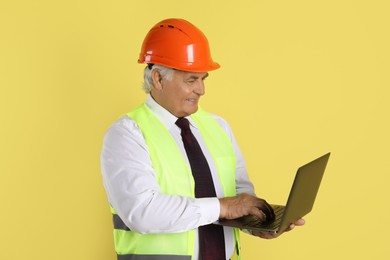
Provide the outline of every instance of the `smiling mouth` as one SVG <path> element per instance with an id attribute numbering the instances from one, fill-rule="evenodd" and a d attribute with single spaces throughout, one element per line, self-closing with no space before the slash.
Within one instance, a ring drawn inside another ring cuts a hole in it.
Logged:
<path id="1" fill-rule="evenodd" d="M 185 100 L 191 103 L 198 103 L 198 99 L 192 98 L 190 98 L 188 99 Z"/>

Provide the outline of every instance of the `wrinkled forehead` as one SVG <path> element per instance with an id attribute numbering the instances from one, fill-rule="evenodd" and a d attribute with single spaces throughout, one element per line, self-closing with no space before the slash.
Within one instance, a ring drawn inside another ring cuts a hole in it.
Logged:
<path id="1" fill-rule="evenodd" d="M 174 75 L 178 77 L 186 78 L 186 79 L 190 78 L 195 79 L 206 79 L 209 75 L 209 73 L 207 72 L 191 72 L 179 70 L 174 70 Z"/>

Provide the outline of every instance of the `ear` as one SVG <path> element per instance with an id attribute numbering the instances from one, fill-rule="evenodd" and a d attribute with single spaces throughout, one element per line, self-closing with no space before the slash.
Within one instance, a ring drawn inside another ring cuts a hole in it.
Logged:
<path id="1" fill-rule="evenodd" d="M 163 78 L 162 77 L 157 69 L 154 69 L 151 74 L 151 76 L 153 84 L 153 88 L 155 88 L 157 90 L 162 90 L 163 87 L 162 82 Z"/>

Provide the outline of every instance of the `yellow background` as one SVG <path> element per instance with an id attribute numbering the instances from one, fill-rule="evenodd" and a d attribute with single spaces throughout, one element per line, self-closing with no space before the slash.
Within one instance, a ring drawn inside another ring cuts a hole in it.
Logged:
<path id="1" fill-rule="evenodd" d="M 0 175 L 1 214 L 0 219 L 0 259 L 102 259 L 114 259 L 111 218 L 100 174 L 99 156 L 104 132 L 117 117 L 143 101 L 146 95 L 140 90 L 143 66 L 136 63 L 141 43 L 150 27 L 164 18 L 179 17 L 187 19 L 202 29 L 209 39 L 214 59 L 222 65 L 221 69 L 211 73 L 207 81 L 207 93 L 201 103 L 204 108 L 226 118 L 232 127 L 247 161 L 249 172 L 259 195 L 274 203 L 285 203 L 297 167 L 330 150 L 332 154 L 313 212 L 306 217 L 307 225 L 270 242 L 242 234 L 244 259 L 390 259 L 389 234 L 390 126 L 389 119 L 390 71 L 389 2 L 385 0 L 359 1 L 304 1 L 210 0 L 182 1 L 1 1 L 0 5 Z"/>

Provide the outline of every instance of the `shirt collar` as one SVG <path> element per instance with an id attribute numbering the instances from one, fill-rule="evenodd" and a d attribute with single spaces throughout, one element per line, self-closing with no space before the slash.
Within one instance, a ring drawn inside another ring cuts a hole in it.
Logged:
<path id="1" fill-rule="evenodd" d="M 148 94 L 145 102 L 147 106 L 159 119 L 166 127 L 169 130 L 172 126 L 176 126 L 175 122 L 176 122 L 178 118 L 172 114 L 167 110 L 155 101 L 152 96 Z M 196 127 L 195 123 L 194 122 L 190 116 L 184 117 L 189 120 L 191 126 Z"/>

